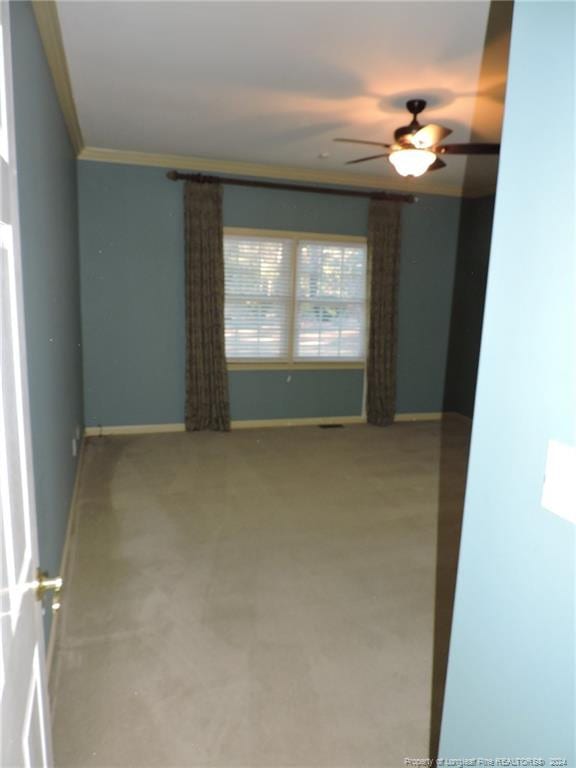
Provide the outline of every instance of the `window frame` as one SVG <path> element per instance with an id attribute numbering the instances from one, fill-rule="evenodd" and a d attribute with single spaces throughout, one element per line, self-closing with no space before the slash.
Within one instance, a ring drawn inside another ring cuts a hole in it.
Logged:
<path id="1" fill-rule="evenodd" d="M 369 329 L 369 269 L 366 236 L 353 236 L 322 233 L 233 227 L 224 227 L 223 236 L 282 239 L 291 241 L 291 292 L 288 347 L 288 355 L 286 359 L 267 358 L 227 358 L 227 367 L 229 371 L 242 370 L 306 370 L 329 369 L 365 369 Z M 294 359 L 295 339 L 295 324 L 297 301 L 298 245 L 301 240 L 313 242 L 344 243 L 363 245 L 366 249 L 366 279 L 364 308 L 365 314 L 365 326 L 364 351 L 362 359 L 354 360 L 323 359 L 319 358 L 307 360 Z"/>

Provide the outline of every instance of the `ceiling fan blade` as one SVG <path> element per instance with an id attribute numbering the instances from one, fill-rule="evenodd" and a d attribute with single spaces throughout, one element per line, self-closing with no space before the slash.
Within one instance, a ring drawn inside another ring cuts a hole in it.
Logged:
<path id="1" fill-rule="evenodd" d="M 446 167 L 446 163 L 444 163 L 441 159 L 437 158 L 433 164 L 427 169 L 427 172 L 442 169 L 440 168 Z"/>
<path id="2" fill-rule="evenodd" d="M 421 148 L 428 148 L 434 146 L 452 133 L 452 130 L 436 124 L 428 124 L 419 129 L 416 133 L 412 135 L 410 139 L 414 147 Z"/>
<path id="3" fill-rule="evenodd" d="M 448 144 L 436 148 L 436 153 L 441 154 L 479 155 L 490 154 L 498 154 L 500 149 L 500 144 L 496 143 L 468 143 L 466 144 Z"/>
<path id="4" fill-rule="evenodd" d="M 386 143 L 371 141 L 359 140 L 343 138 L 336 138 L 332 141 L 340 142 L 344 142 L 351 143 L 372 145 L 387 148 L 391 146 Z"/>
<path id="5" fill-rule="evenodd" d="M 384 157 L 388 157 L 388 156 L 387 152 L 383 154 L 379 154 L 371 156 L 361 158 L 345 162 L 347 163 L 345 164 L 354 164 L 363 162 L 375 159 Z"/>

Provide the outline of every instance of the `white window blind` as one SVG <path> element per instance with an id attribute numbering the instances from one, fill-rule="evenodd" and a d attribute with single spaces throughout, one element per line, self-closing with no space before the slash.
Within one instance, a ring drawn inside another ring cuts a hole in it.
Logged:
<path id="1" fill-rule="evenodd" d="M 364 358 L 366 275 L 366 250 L 364 246 L 336 243 L 299 241 L 298 259 L 295 336 L 295 358 L 310 359 L 358 360 Z"/>
<path id="2" fill-rule="evenodd" d="M 226 354 L 229 359 L 286 359 L 289 350 L 292 282 L 291 240 L 254 237 L 224 236 L 225 275 L 225 332 Z"/>
<path id="3" fill-rule="evenodd" d="M 225 300 L 225 326 L 226 352 L 228 360 L 325 361 L 361 361 L 365 357 L 366 311 L 366 247 L 364 243 L 279 237 L 225 234 L 224 243 L 226 295 Z"/>

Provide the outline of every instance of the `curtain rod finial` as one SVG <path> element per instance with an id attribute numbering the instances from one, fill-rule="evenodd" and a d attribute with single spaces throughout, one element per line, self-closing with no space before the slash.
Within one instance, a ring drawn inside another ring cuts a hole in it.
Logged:
<path id="1" fill-rule="evenodd" d="M 173 171 L 169 171 L 166 173 L 166 177 L 171 180 L 176 181 L 178 180 L 179 176 L 178 172 L 175 170 L 171 170 Z"/>

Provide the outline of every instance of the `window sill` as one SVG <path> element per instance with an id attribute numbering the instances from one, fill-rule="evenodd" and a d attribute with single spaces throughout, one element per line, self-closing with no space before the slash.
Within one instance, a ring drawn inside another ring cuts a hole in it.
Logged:
<path id="1" fill-rule="evenodd" d="M 248 361 L 243 362 L 228 362 L 227 367 L 229 371 L 267 370 L 287 370 L 291 371 L 306 370 L 363 370 L 365 367 L 365 361 L 346 361 L 342 362 L 336 361 L 285 362 Z"/>

